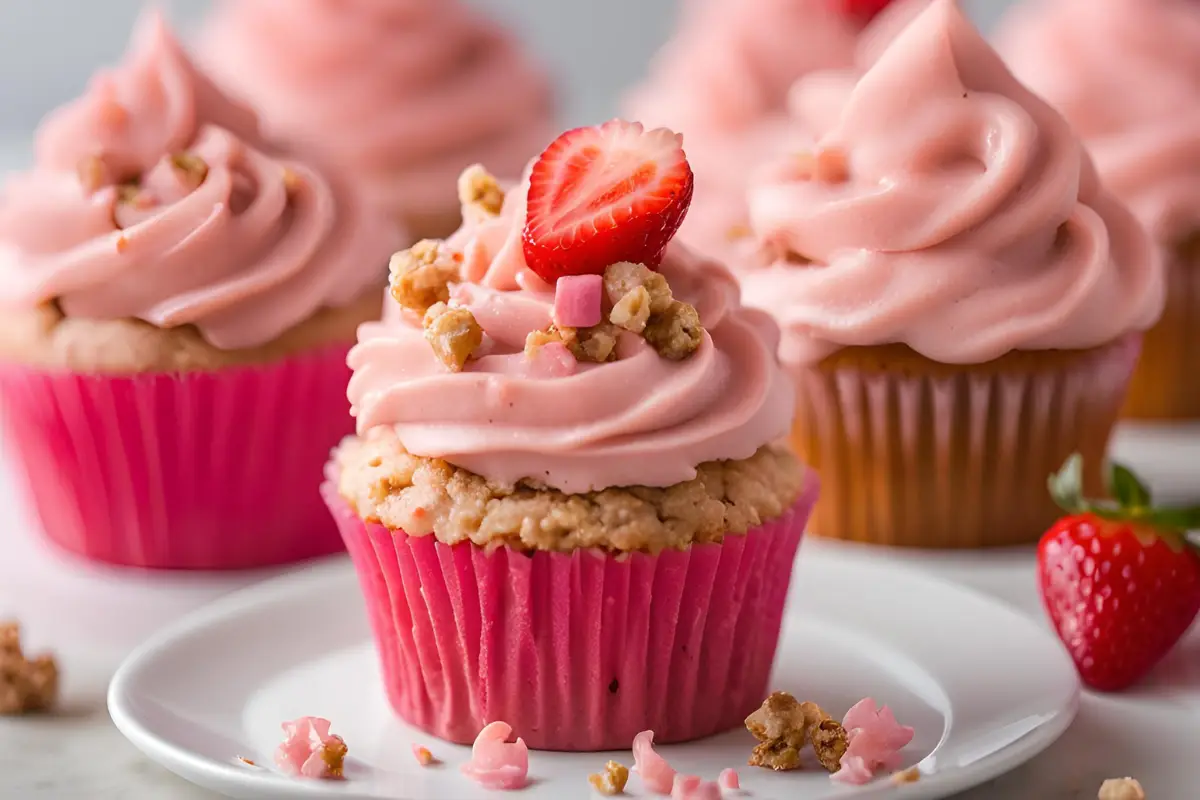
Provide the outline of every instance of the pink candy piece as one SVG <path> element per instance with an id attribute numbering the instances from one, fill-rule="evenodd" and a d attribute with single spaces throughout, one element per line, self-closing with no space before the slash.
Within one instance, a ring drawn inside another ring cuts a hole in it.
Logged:
<path id="1" fill-rule="evenodd" d="M 503 722 L 497 721 L 489 724 L 479 733 L 473 745 L 471 760 L 461 767 L 463 774 L 490 790 L 514 790 L 524 788 L 528 782 L 528 750 L 523 740 L 519 738 L 513 744 L 507 741 L 512 732 L 512 727 Z"/>
<path id="2" fill-rule="evenodd" d="M 340 775 L 334 775 L 325 755 L 330 745 L 342 749 L 345 745 L 341 737 L 330 734 L 331 723 L 326 719 L 307 716 L 282 724 L 285 738 L 275 753 L 275 764 L 286 775 L 315 779 L 340 779 Z"/>
<path id="3" fill-rule="evenodd" d="M 528 377 L 540 379 L 562 378 L 571 376 L 577 371 L 578 361 L 565 344 L 558 342 L 552 342 L 533 348 L 529 353 L 526 360 L 526 373 Z"/>
<path id="4" fill-rule="evenodd" d="M 731 790 L 740 790 L 740 781 L 738 773 L 733 768 L 727 768 L 720 773 L 718 779 L 718 784 L 722 789 Z"/>
<path id="5" fill-rule="evenodd" d="M 670 796 L 673 800 L 721 800 L 721 793 L 720 788 L 716 782 L 707 782 L 696 776 L 675 775 Z"/>
<path id="6" fill-rule="evenodd" d="M 841 769 L 830 777 L 837 782 L 859 785 L 869 782 L 879 770 L 894 770 L 900 764 L 899 751 L 911 742 L 915 731 L 910 727 L 899 725 L 890 709 L 886 706 L 880 708 L 873 699 L 868 698 L 861 701 L 848 711 L 843 722 L 847 735 L 849 746 L 841 761 Z"/>
<path id="7" fill-rule="evenodd" d="M 677 772 L 653 749 L 653 731 L 643 731 L 634 737 L 632 748 L 635 769 L 647 790 L 660 795 L 671 795 Z"/>
<path id="8" fill-rule="evenodd" d="M 556 283 L 553 317 L 556 324 L 562 326 L 582 328 L 594 326 L 602 320 L 601 300 L 603 279 L 600 275 L 561 276 Z"/>

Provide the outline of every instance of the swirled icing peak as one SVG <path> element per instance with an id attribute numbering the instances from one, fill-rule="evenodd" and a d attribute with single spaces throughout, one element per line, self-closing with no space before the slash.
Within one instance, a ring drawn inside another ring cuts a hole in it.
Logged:
<path id="1" fill-rule="evenodd" d="M 529 179 L 509 191 L 498 215 L 478 214 L 467 208 L 463 228 L 444 243 L 423 243 L 394 262 L 393 293 L 410 307 L 390 304 L 382 322 L 364 325 L 349 360 L 354 372 L 348 391 L 360 433 L 389 425 L 410 454 L 439 458 L 506 485 L 526 478 L 571 494 L 624 485 L 667 486 L 694 478 L 697 465 L 708 461 L 746 458 L 787 432 L 792 410 L 792 388 L 774 359 L 779 332 L 765 314 L 740 306 L 737 283 L 726 269 L 676 243 L 668 246 L 657 276 L 636 265 L 615 265 L 606 274 L 644 275 L 659 294 L 666 283 L 676 298 L 694 308 L 702 325 L 698 345 L 681 358 L 665 355 L 657 342 L 630 333 L 635 323 L 612 314 L 630 329 L 604 328 L 616 338 L 603 349 L 582 330 L 565 337 L 579 362 L 563 366 L 562 357 L 571 357 L 558 341 L 537 342 L 554 336 L 555 289 L 541 281 L 526 265 L 521 242 Z M 446 350 L 468 340 L 462 359 L 441 359 L 430 341 L 446 333 Z M 535 356 L 540 347 L 553 353 L 530 358 L 531 341 Z M 582 284 L 568 291 L 586 293 L 592 288 Z M 644 294 L 646 310 L 655 302 Z M 475 325 L 484 337 L 474 339 Z M 441 289 L 451 271 L 454 279 Z"/>
<path id="2" fill-rule="evenodd" d="M 8 180 L 0 205 L 0 305 L 28 307 L 55 300 L 67 316 L 108 319 L 137 318 L 163 328 L 192 324 L 215 347 L 233 349 L 263 345 L 323 307 L 346 305 L 381 280 L 388 253 L 398 244 L 399 232 L 385 218 L 362 209 L 356 198 L 304 163 L 278 160 L 265 152 L 252 112 L 226 99 L 191 63 L 158 14 L 150 12 L 138 25 L 129 54 L 121 67 L 98 74 L 82 97 L 52 113 L 37 131 L 35 167 Z"/>
<path id="3" fill-rule="evenodd" d="M 1200 223 L 1200 6 L 1191 0 L 1056 0 L 1018 7 L 1001 31 L 1001 46 L 1016 74 L 1061 111 L 1088 144 L 1106 186 L 1131 207 L 1159 240 L 1167 241 L 1192 234 Z"/>
<path id="4" fill-rule="evenodd" d="M 547 76 L 506 31 L 459 0 L 224 0 L 213 14 L 201 46 L 208 65 L 230 91 L 244 96 L 259 109 L 270 134 L 337 160 L 367 186 L 375 203 L 405 218 L 455 208 L 454 179 L 465 165 L 478 160 L 513 178 L 552 137 L 552 94 Z"/>
<path id="5" fill-rule="evenodd" d="M 784 327 L 784 360 L 815 361 L 843 346 L 902 343 L 931 359 L 949 363 L 979 363 L 1016 349 L 1085 349 L 1150 326 L 1161 312 L 1164 276 L 1146 236 L 1130 214 L 1101 189 L 1091 162 L 1061 116 L 1018 83 L 952 0 L 935 0 L 887 47 L 846 98 L 835 118 L 801 119 L 797 122 L 820 136 L 815 151 L 787 158 L 750 190 L 754 232 L 766 246 L 788 256 L 743 276 L 746 301 L 773 311 Z M 812 108 L 829 110 L 840 104 L 823 103 Z"/>

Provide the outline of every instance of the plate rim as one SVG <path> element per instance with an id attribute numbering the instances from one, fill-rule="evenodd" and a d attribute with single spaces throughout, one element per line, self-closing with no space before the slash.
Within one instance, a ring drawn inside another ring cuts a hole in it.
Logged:
<path id="1" fill-rule="evenodd" d="M 117 730 L 143 754 L 189 782 L 235 797 L 267 796 L 268 791 L 290 796 L 377 798 L 374 794 L 355 794 L 352 782 L 331 786 L 324 783 L 296 781 L 267 770 L 250 772 L 236 765 L 211 759 L 156 733 L 135 711 L 136 680 L 161 652 L 231 620 L 257 606 L 278 605 L 298 592 L 310 593 L 322 585 L 345 581 L 354 568 L 346 555 L 338 555 L 307 564 L 303 568 L 224 595 L 178 618 L 143 641 L 120 663 L 109 684 L 106 706 Z M 1069 695 L 1057 710 L 1032 729 L 971 764 L 939 769 L 915 784 L 896 786 L 882 780 L 853 792 L 857 797 L 944 798 L 1004 775 L 1048 748 L 1071 726 L 1079 709 L 1082 691 L 1078 676 L 1066 652 L 1057 647 L 1054 653 L 1072 680 Z M 970 596 L 1017 624 L 1035 629 L 1052 645 L 1050 633 L 1040 628 L 1030 616 L 1002 599 L 953 580 L 928 574 L 905 563 L 859 559 L 853 555 L 822 549 L 817 554 L 800 552 L 805 559 L 836 562 L 847 568 L 885 573 L 896 579 L 931 585 L 938 591 Z M 795 614 L 791 596 L 785 619 Z M 202 784 L 194 779 L 199 774 L 209 779 Z"/>

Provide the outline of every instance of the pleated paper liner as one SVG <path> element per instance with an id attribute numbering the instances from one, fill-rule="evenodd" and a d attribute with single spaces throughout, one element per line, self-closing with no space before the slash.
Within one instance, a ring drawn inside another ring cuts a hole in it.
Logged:
<path id="1" fill-rule="evenodd" d="M 799 456 L 821 473 L 823 490 L 810 527 L 813 534 L 862 542 L 911 547 L 966 548 L 1012 545 L 1036 541 L 1060 513 L 1047 494 L 1047 478 L 1075 451 L 1083 454 L 1090 489 L 1100 491 L 1102 462 L 1139 350 L 1139 337 L 1134 336 L 1088 351 L 1015 352 L 987 364 L 967 366 L 938 365 L 901 346 L 845 349 L 817 365 L 797 371 L 797 410 L 792 439 Z"/>
<path id="2" fill-rule="evenodd" d="M 318 493 L 331 447 L 354 430 L 345 393 L 350 373 L 345 361 L 348 347 L 341 345 L 259 366 L 237 367 L 214 372 L 110 376 L 41 371 L 21 365 L 0 365 L 0 401 L 4 406 L 5 438 L 46 536 L 59 546 L 84 558 L 120 565 L 169 569 L 242 569 L 287 563 L 340 551 L 343 545 Z"/>
<path id="3" fill-rule="evenodd" d="M 682 742 L 737 728 L 766 695 L 796 553 L 817 492 L 816 475 L 810 472 L 801 497 L 783 517 L 721 542 L 658 554 L 609 555 L 595 551 L 524 554 L 502 546 L 489 551 L 469 542 L 448 546 L 430 536 L 414 537 L 361 521 L 329 482 L 321 490 L 339 524 L 361 582 L 391 705 L 401 718 L 424 731 L 453 742 L 470 743 L 486 723 L 502 719 L 534 749 L 577 751 L 627 749 L 636 733 L 652 728 L 656 742 Z"/>
<path id="4" fill-rule="evenodd" d="M 1133 376 L 1122 416 L 1135 419 L 1173 421 L 1200 420 L 1200 234 L 1198 240 L 1191 248 L 1198 252 L 1178 254 L 1167 266 L 1167 294 L 1163 315 L 1157 325 L 1145 334 L 1141 357 Z"/>

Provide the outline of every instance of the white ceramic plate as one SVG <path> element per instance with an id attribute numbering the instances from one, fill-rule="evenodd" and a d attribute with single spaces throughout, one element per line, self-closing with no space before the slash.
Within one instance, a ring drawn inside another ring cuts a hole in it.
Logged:
<path id="1" fill-rule="evenodd" d="M 109 709 L 119 730 L 150 757 L 190 781 L 238 798 L 345 797 L 408 800 L 471 800 L 493 797 L 458 773 L 469 749 L 441 743 L 396 721 L 384 700 L 355 577 L 347 561 L 318 566 L 229 596 L 173 625 L 137 650 L 118 671 L 109 690 Z M 1051 744 L 1070 724 L 1078 703 L 1078 680 L 1061 647 L 1033 623 L 1003 605 L 975 593 L 897 567 L 865 565 L 820 549 L 801 559 L 773 684 L 840 714 L 861 697 L 870 695 L 892 707 L 900 721 L 917 729 L 915 739 L 904 752 L 906 765 L 920 764 L 921 780 L 898 788 L 885 779 L 863 789 L 836 786 L 820 771 L 777 774 L 744 766 L 753 741 L 743 729 L 700 742 L 659 749 L 678 770 L 714 778 L 723 767 L 739 767 L 743 787 L 762 800 L 812 800 L 852 795 L 864 798 L 942 798 L 1006 772 Z M 239 755 L 269 766 L 282 721 L 305 715 L 327 716 L 351 748 L 345 783 L 295 781 L 236 762 Z M 549 800 L 589 796 L 585 776 L 598 770 L 608 755 L 531 752 L 531 786 L 517 797 Z M 410 754 L 413 742 L 425 744 L 446 764 L 422 769 Z M 646 796 L 636 775 L 630 778 L 629 794 Z M 629 752 L 612 756 L 630 765 Z"/>

